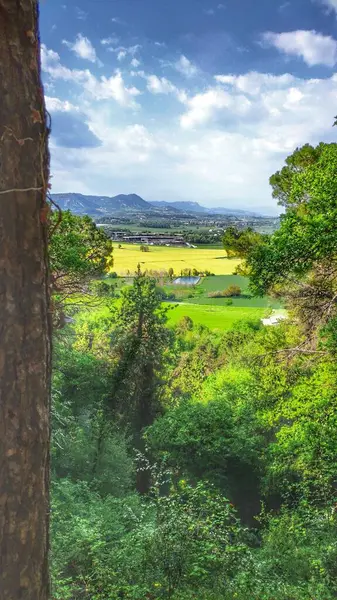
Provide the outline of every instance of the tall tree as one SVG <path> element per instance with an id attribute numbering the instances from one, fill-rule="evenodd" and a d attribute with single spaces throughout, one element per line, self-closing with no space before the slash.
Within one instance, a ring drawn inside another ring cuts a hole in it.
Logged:
<path id="1" fill-rule="evenodd" d="M 245 258 L 250 251 L 257 245 L 262 243 L 266 238 L 267 236 L 254 231 L 250 226 L 240 231 L 236 226 L 230 226 L 225 230 L 223 238 L 223 244 L 229 258 L 230 257 L 234 257 Z"/>
<path id="2" fill-rule="evenodd" d="M 125 421 L 131 424 L 134 447 L 143 453 L 145 449 L 142 434 L 144 428 L 152 424 L 156 415 L 160 410 L 159 394 L 160 386 L 160 373 L 165 349 L 169 347 L 170 335 L 169 329 L 165 327 L 167 309 L 161 307 L 162 299 L 161 294 L 156 285 L 156 281 L 141 273 L 139 268 L 132 287 L 122 291 L 122 299 L 120 307 L 116 315 L 116 326 L 112 336 L 112 341 L 116 364 L 112 383 L 111 400 L 113 408 L 121 414 Z M 139 471 L 137 479 L 137 488 L 140 493 L 147 492 L 149 484 L 148 475 L 145 471 Z"/>
<path id="3" fill-rule="evenodd" d="M 46 200 L 49 172 L 48 133 L 40 67 L 38 23 L 38 4 L 36 0 L 0 0 L 0 93 L 1 99 L 0 122 L 0 285 L 1 304 L 0 313 L 0 544 L 0 596 L 2 600 L 47 600 L 49 593 L 48 556 L 49 465 L 50 324 L 48 302 L 49 296 L 47 242 L 47 225 L 48 207 Z"/>
<path id="4" fill-rule="evenodd" d="M 69 297 L 81 297 L 80 303 L 82 304 L 86 301 L 83 297 L 87 284 L 94 278 L 100 276 L 109 268 L 113 267 L 112 243 L 103 230 L 98 228 L 92 219 L 88 216 L 77 216 L 68 211 L 63 211 L 60 216 L 56 211 L 50 217 L 50 241 L 49 250 L 51 274 L 51 288 L 53 304 L 53 321 L 55 326 L 62 326 L 64 322 L 64 308 Z"/>
<path id="5" fill-rule="evenodd" d="M 287 199 L 281 202 L 286 205 L 286 210 L 281 219 L 280 228 L 264 243 L 253 248 L 247 259 L 252 291 L 260 295 L 273 291 L 286 298 L 299 317 L 309 337 L 337 315 L 337 206 L 336 202 L 337 192 L 337 143 L 325 144 L 321 143 L 316 149 L 306 146 L 287 159 L 287 164 L 291 164 L 295 156 L 299 157 L 303 151 L 302 157 L 315 156 L 314 160 L 309 159 L 305 167 L 303 160 L 301 168 L 291 174 L 290 180 L 288 170 L 282 184 L 282 179 L 285 167 L 280 173 L 279 184 L 282 188 L 287 181 Z"/>

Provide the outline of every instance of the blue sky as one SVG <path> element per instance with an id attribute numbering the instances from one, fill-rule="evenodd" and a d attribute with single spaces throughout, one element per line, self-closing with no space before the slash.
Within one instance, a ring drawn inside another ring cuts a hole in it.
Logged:
<path id="1" fill-rule="evenodd" d="M 268 177 L 283 164 L 284 158 L 298 146 L 307 142 L 336 141 L 337 133 L 331 126 L 337 110 L 337 0 L 70 0 L 41 0 L 41 20 L 42 64 L 47 106 L 52 118 L 51 156 L 53 192 L 73 192 L 110 195 L 121 193 L 137 193 L 147 200 L 193 200 L 208 206 L 221 206 L 253 209 L 276 215 L 278 208 L 271 196 Z"/>

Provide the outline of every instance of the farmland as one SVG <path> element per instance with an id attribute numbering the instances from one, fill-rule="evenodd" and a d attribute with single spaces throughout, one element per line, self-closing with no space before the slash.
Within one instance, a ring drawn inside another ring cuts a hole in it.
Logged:
<path id="1" fill-rule="evenodd" d="M 236 259 L 227 259 L 225 251 L 220 248 L 216 249 L 177 247 L 149 247 L 149 252 L 142 252 L 139 246 L 123 244 L 121 249 L 115 244 L 113 253 L 114 259 L 114 263 L 113 270 L 119 275 L 133 274 L 136 270 L 139 263 L 142 270 L 155 271 L 168 271 L 169 268 L 173 268 L 174 272 L 178 275 L 185 269 L 196 269 L 199 271 L 203 271 L 207 270 L 216 275 L 221 275 L 232 274 L 240 261 Z"/>

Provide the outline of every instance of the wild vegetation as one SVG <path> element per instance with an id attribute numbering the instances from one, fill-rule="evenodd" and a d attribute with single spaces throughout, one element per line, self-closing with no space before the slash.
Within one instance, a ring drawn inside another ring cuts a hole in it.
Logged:
<path id="1" fill-rule="evenodd" d="M 337 145 L 331 144 L 297 151 L 270 181 L 286 208 L 279 231 L 270 236 L 240 235 L 240 247 L 235 251 L 233 231 L 226 235 L 250 280 L 250 294 L 271 294 L 285 300 L 289 318 L 273 328 L 261 325 L 262 307 L 188 305 L 191 312 L 208 309 L 215 319 L 200 325 L 192 312 L 186 315 L 186 303 L 171 309 L 157 280 L 139 268 L 131 281 L 101 288 L 101 303 L 94 308 L 84 304 L 71 323 L 56 332 L 54 346 L 52 464 L 53 479 L 52 530 L 53 600 L 171 599 L 176 600 L 331 600 L 337 596 L 336 451 L 337 447 L 336 294 L 335 268 L 336 250 Z M 114 250 L 115 270 L 123 250 Z M 66 307 L 69 314 L 74 310 L 70 301 Z M 227 327 L 219 326 L 222 317 Z"/>

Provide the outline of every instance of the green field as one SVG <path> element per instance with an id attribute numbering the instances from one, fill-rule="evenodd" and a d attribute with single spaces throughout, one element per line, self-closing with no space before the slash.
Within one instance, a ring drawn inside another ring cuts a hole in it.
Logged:
<path id="1" fill-rule="evenodd" d="M 262 319 L 266 313 L 266 309 L 260 308 L 223 307 L 223 306 L 217 307 L 213 306 L 186 304 L 171 304 L 171 309 L 168 313 L 168 324 L 172 326 L 176 325 L 185 316 L 189 316 L 195 324 L 204 325 L 211 329 L 228 330 L 238 321 L 246 319 Z"/>
<path id="2" fill-rule="evenodd" d="M 140 252 L 140 245 L 123 244 L 122 248 L 118 248 L 118 244 L 114 244 L 113 256 L 115 261 L 112 270 L 119 275 L 133 274 L 136 270 L 139 263 L 143 270 L 162 272 L 167 272 L 169 268 L 173 268 L 176 275 L 180 275 L 182 270 L 195 268 L 199 271 L 203 271 L 207 270 L 217 275 L 221 275 L 232 274 L 241 261 L 236 259 L 228 259 L 224 250 L 220 248 L 199 248 L 175 247 L 151 246 L 149 252 Z"/>
<path id="3" fill-rule="evenodd" d="M 228 306 L 228 298 L 209 298 L 208 295 L 211 292 L 224 290 L 234 284 L 239 286 L 242 291 L 242 296 L 237 298 L 231 298 L 233 307 L 260 308 L 278 308 L 282 305 L 280 303 L 267 297 L 259 298 L 250 297 L 248 288 L 249 282 L 248 278 L 236 275 L 223 275 L 219 276 L 202 278 L 199 284 L 193 287 L 186 288 L 186 286 L 166 285 L 164 288 L 167 293 L 174 293 L 178 300 L 193 304 L 217 306 Z"/>
<path id="4" fill-rule="evenodd" d="M 263 318 L 268 309 L 280 309 L 281 304 L 267 297 L 261 298 L 254 298 L 249 295 L 249 279 L 232 273 L 241 261 L 227 258 L 224 250 L 220 248 L 196 248 L 150 247 L 150 252 L 141 252 L 138 245 L 123 244 L 121 249 L 115 243 L 114 248 L 114 264 L 113 269 L 120 277 L 111 281 L 118 289 L 132 282 L 132 277 L 139 263 L 143 271 L 151 271 L 163 274 L 158 279 L 158 285 L 162 287 L 168 296 L 174 294 L 173 298 L 168 299 L 166 304 L 170 304 L 172 308 L 168 314 L 169 325 L 175 325 L 185 316 L 189 316 L 197 324 L 205 325 L 211 329 L 228 330 L 236 322 L 243 319 L 258 318 Z M 208 270 L 216 274 L 214 276 L 203 277 L 197 285 L 189 287 L 175 285 L 167 279 L 167 272 L 171 266 L 178 277 L 182 270 L 195 268 L 199 271 Z M 207 295 L 212 292 L 225 290 L 231 285 L 237 285 L 241 288 L 242 296 L 235 298 L 211 298 Z"/>

